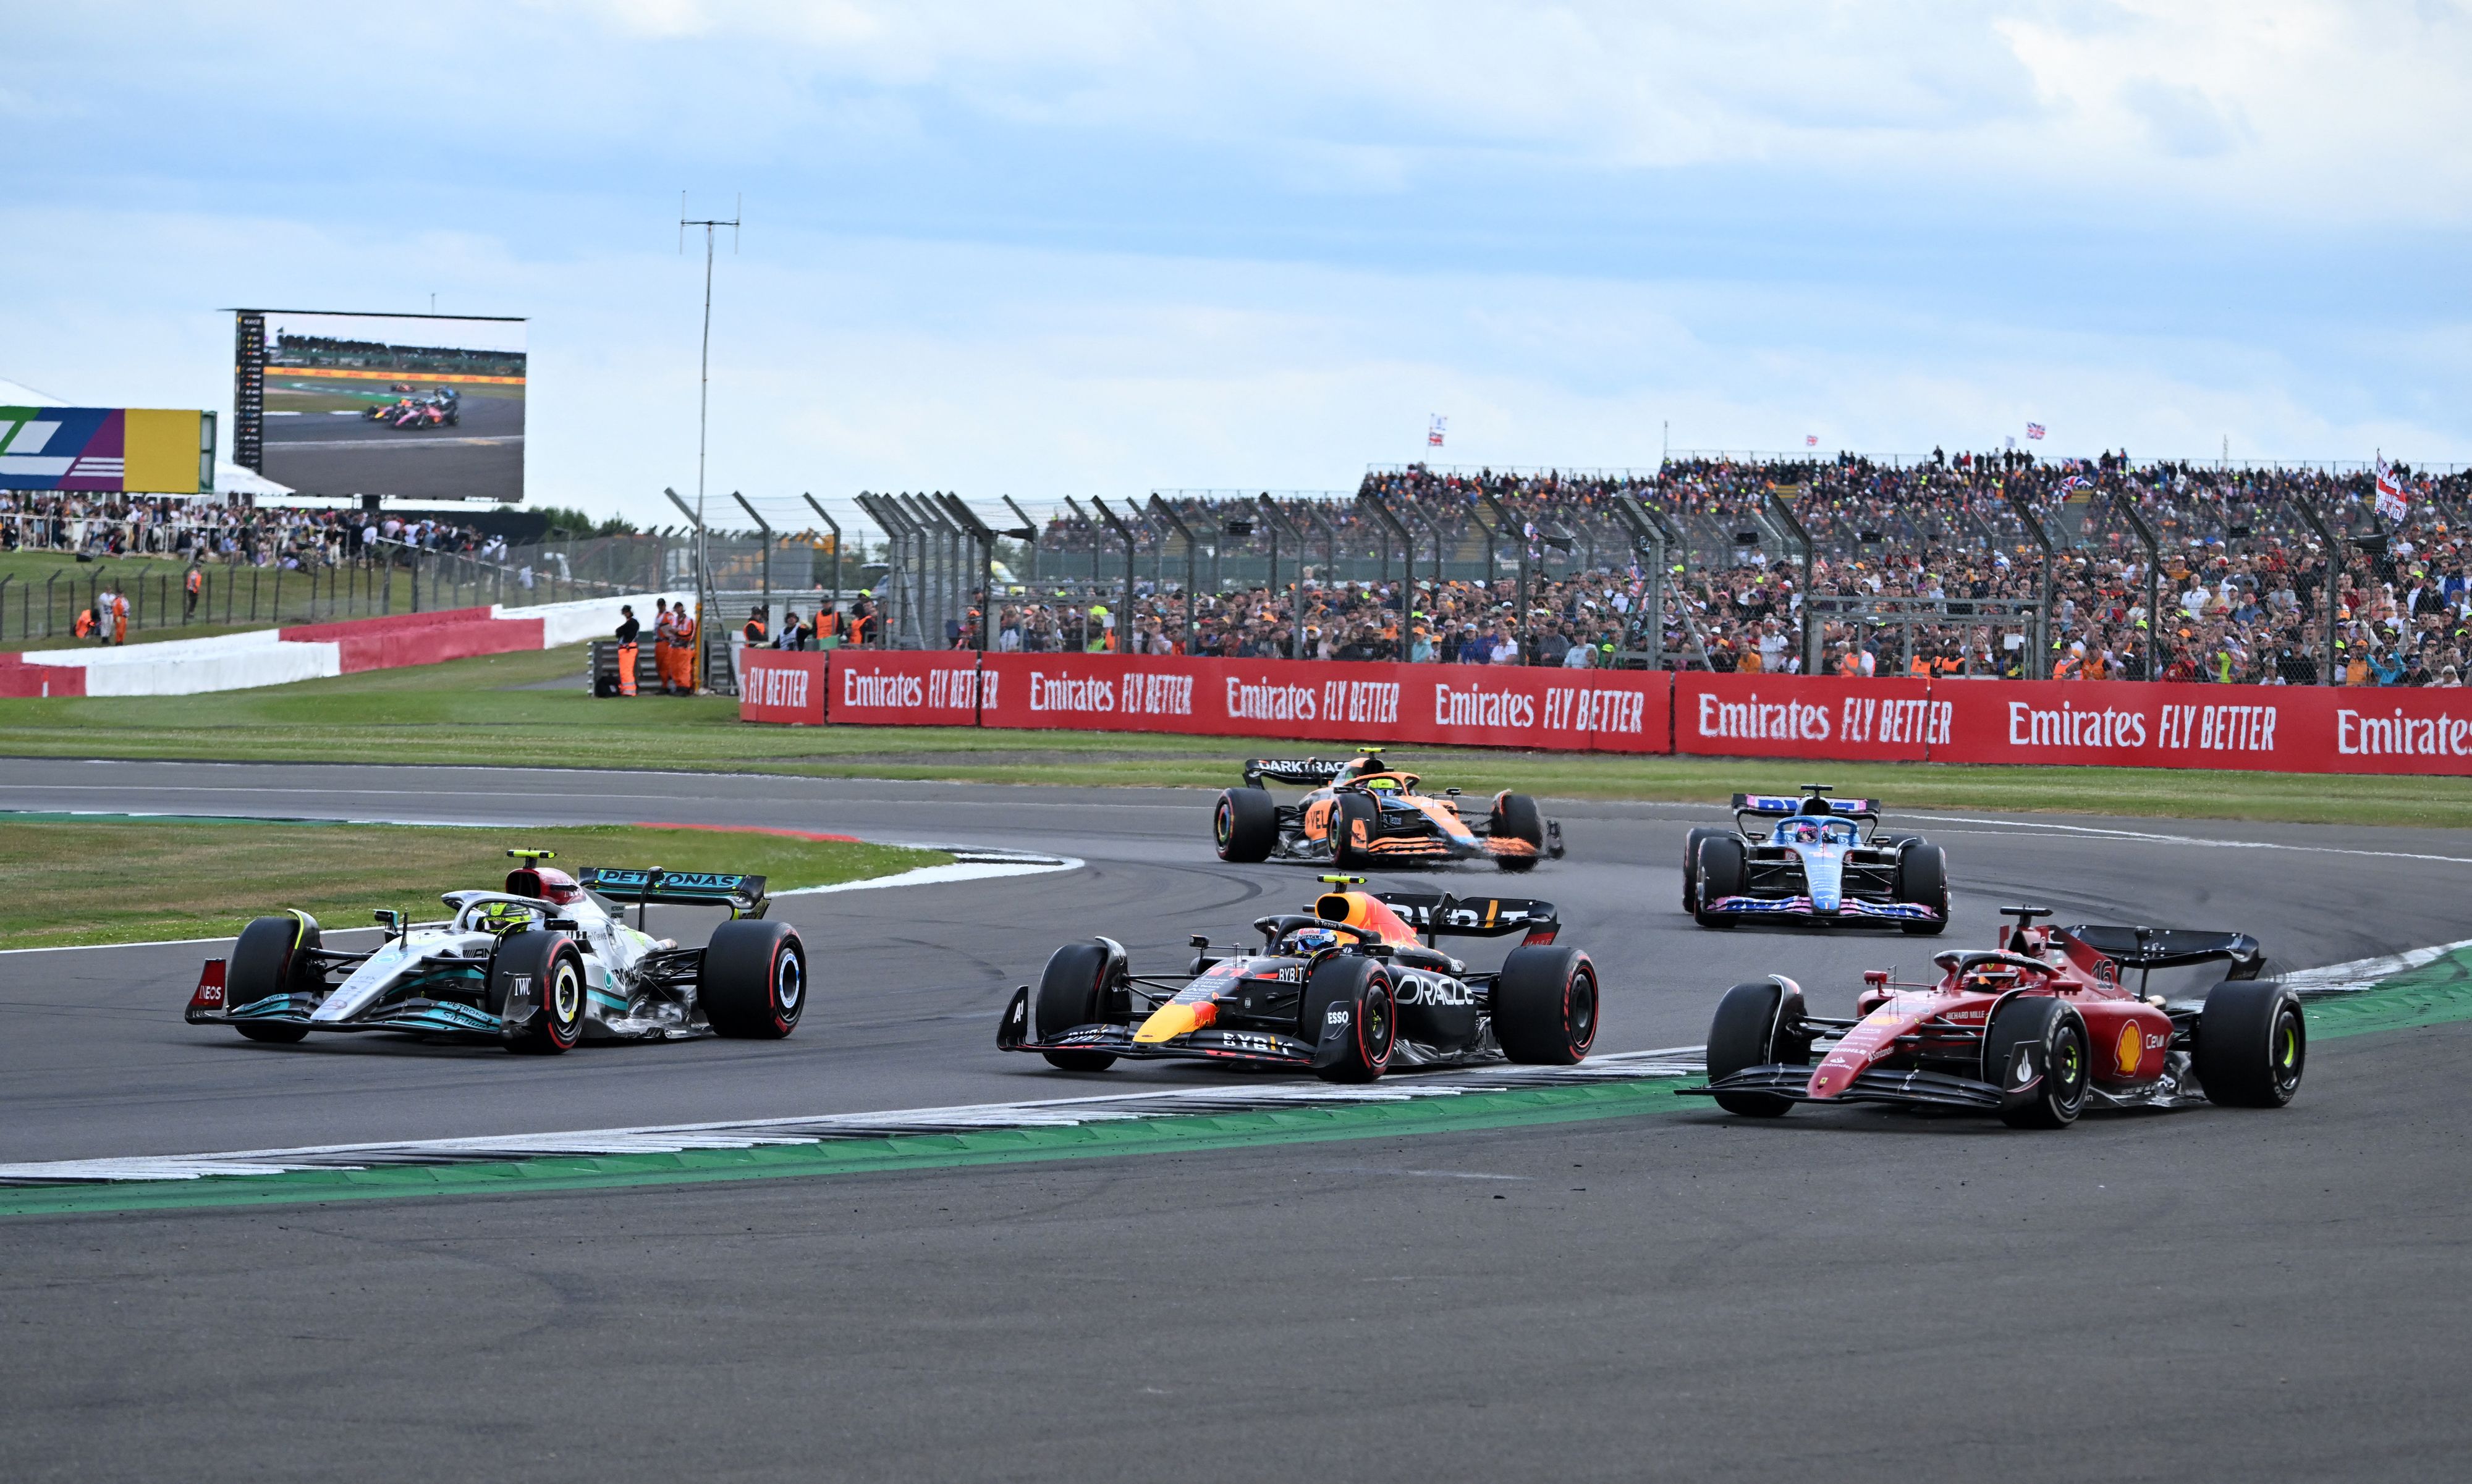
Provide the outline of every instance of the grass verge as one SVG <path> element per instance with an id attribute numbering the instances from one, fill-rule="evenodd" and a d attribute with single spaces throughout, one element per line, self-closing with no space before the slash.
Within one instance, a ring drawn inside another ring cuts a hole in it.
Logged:
<path id="1" fill-rule="evenodd" d="M 297 907 L 335 928 L 366 926 L 376 908 L 392 907 L 429 918 L 442 891 L 496 885 L 509 863 L 503 852 L 512 844 L 555 850 L 562 866 L 631 865 L 763 874 L 772 889 L 838 883 L 949 861 L 942 852 L 748 834 L 614 826 L 525 830 L 242 821 L 86 820 L 0 815 L 0 949 L 38 948 L 232 934 L 256 916 Z"/>
<path id="2" fill-rule="evenodd" d="M 730 698 L 595 700 L 577 688 L 552 689 L 583 673 L 581 648 L 490 657 L 202 696 L 0 700 L 0 756 L 633 767 L 1020 784 L 1225 787 L 1247 754 L 1344 751 L 1336 743 L 1070 731 L 1014 732 L 964 728 L 780 727 L 741 724 Z M 1580 798 L 1717 802 L 1737 789 L 1790 791 L 1799 780 L 1821 775 L 1846 792 L 1882 796 L 1894 809 L 1957 809 L 2459 828 L 2472 826 L 2472 789 L 2465 780 L 2147 769 L 1788 763 L 1674 757 L 1634 758 L 1418 746 L 1399 750 L 1432 784 Z"/>

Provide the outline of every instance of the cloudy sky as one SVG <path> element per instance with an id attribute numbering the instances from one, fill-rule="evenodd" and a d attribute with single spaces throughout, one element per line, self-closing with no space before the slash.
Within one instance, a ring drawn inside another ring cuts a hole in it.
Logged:
<path id="1" fill-rule="evenodd" d="M 940 486 L 985 502 L 1179 487 L 1345 488 L 1367 464 L 1421 458 L 1428 415 L 1449 416 L 1448 461 L 1639 467 L 1675 449 L 1990 447 L 2040 421 L 2053 450 L 2240 458 L 2472 459 L 2472 8 L 2461 0 L 1796 4 L 929 4 L 563 0 L 405 6 L 84 4 L 16 13 L 1 76 L 0 374 L 79 403 L 227 407 L 231 305 L 530 316 L 533 498 L 659 519 L 662 484 L 692 488 L 701 242 L 679 253 L 678 211 L 747 219 L 714 290 L 711 486 L 766 499 Z"/>

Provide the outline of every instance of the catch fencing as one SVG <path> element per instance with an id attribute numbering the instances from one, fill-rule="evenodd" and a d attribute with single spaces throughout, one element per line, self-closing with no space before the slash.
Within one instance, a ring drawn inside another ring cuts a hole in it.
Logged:
<path id="1" fill-rule="evenodd" d="M 1824 761 L 2046 765 L 2472 776 L 2472 691 L 1906 677 L 1854 678 L 1190 658 L 839 649 L 827 652 L 746 651 L 741 718 L 760 722 L 1144 732 L 1336 743 L 1416 743 Z"/>

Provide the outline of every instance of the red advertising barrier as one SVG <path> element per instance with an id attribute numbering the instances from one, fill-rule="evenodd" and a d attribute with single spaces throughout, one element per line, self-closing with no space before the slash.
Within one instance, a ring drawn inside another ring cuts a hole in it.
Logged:
<path id="1" fill-rule="evenodd" d="M 448 660 L 516 651 L 540 650 L 544 646 L 544 625 L 540 619 L 494 619 L 487 606 L 284 627 L 278 632 L 281 641 L 336 643 L 343 672 L 435 664 Z"/>
<path id="2" fill-rule="evenodd" d="M 1222 731 L 1216 700 L 1197 668 L 1219 662 L 1179 658 L 1072 653 L 1005 653 L 986 656 L 982 725 L 1006 728 L 1206 733 Z"/>
<path id="3" fill-rule="evenodd" d="M 841 648 L 830 651 L 825 717 L 833 723 L 900 725 L 979 725 L 980 681 L 976 654 L 964 651 L 880 651 Z M 996 675 L 988 675 L 984 689 L 991 706 L 999 689 Z"/>
<path id="4" fill-rule="evenodd" d="M 1409 742 L 1661 753 L 1669 749 L 1668 677 L 1651 672 L 1062 654 L 987 656 L 990 688 L 982 724 L 1004 727 L 1142 731 L 1366 742 Z"/>
<path id="5" fill-rule="evenodd" d="M 1674 675 L 1673 749 L 1678 753 L 1764 758 L 1859 761 L 1923 761 L 1947 734 L 1948 713 L 1935 702 L 1934 682 L 1920 677 L 1847 678 L 1829 676 L 1747 675 L 1685 672 Z"/>
<path id="6" fill-rule="evenodd" d="M 1947 735 L 1930 748 L 1933 761 L 2209 768 L 2332 773 L 2472 774 L 2472 693 L 2456 689 L 2368 689 L 2084 682 L 1941 681 L 1932 695 L 1952 713 Z"/>
<path id="7" fill-rule="evenodd" d="M 1782 759 L 2143 766 L 2472 776 L 2472 691 L 2233 686 L 1723 674 L 1066 654 L 993 654 L 947 652 L 838 650 L 826 656 L 749 651 L 754 668 L 741 716 L 755 720 L 1157 732 L 1340 742 L 1408 742 Z M 25 669 L 0 670 L 0 694 L 26 694 Z M 822 677 L 822 714 L 794 677 Z"/>
<path id="8" fill-rule="evenodd" d="M 827 653 L 820 651 L 794 651 L 748 648 L 738 654 L 741 720 L 817 725 L 826 721 Z"/>

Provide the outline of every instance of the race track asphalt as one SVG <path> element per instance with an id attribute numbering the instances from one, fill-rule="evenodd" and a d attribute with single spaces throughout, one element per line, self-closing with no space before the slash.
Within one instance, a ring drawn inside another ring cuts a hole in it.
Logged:
<path id="1" fill-rule="evenodd" d="M 2093 1119 L 2056 1136 L 1849 1110 L 1752 1126 L 1710 1111 L 1480 1132 L 955 1170 L 527 1196 L 7 1220 L 12 1296 L 0 1353 L 0 1477 L 736 1478 L 1749 1477 L 2455 1478 L 2472 1444 L 2462 1394 L 2468 1133 L 2458 1086 L 2472 1029 L 2456 1025 L 2322 1043 L 2293 1108 Z M 361 1037 L 264 1048 L 178 1020 L 202 945 L 0 956 L 0 1162 L 787 1116 L 1207 1084 L 1212 1072 L 1150 1067 L 1073 1078 L 993 1049 L 994 1015 L 1058 941 L 1104 931 L 1158 966 L 1314 891 L 1309 870 L 1221 865 L 1206 850 L 1206 794 L 643 774 L 10 761 L 0 808 L 402 819 L 767 823 L 895 839 L 1053 850 L 1089 862 L 1072 874 L 780 901 L 829 967 L 800 1034 L 782 1044 L 593 1048 L 548 1062 Z M 1694 1044 L 1724 985 L 1771 970 L 1795 975 L 1823 1011 L 1849 1003 L 1857 973 L 1987 938 L 2002 902 L 2036 900 L 2069 919 L 2248 929 L 2291 968 L 2460 939 L 2472 844 L 2460 833 L 1988 815 L 1908 819 L 1949 848 L 1959 918 L 1948 940 L 1698 930 L 1677 910 L 1679 839 L 1709 809 L 1558 804 L 1572 856 L 1522 880 L 1457 871 L 1447 884 L 1547 897 L 1605 974 L 1604 1050 Z"/>

